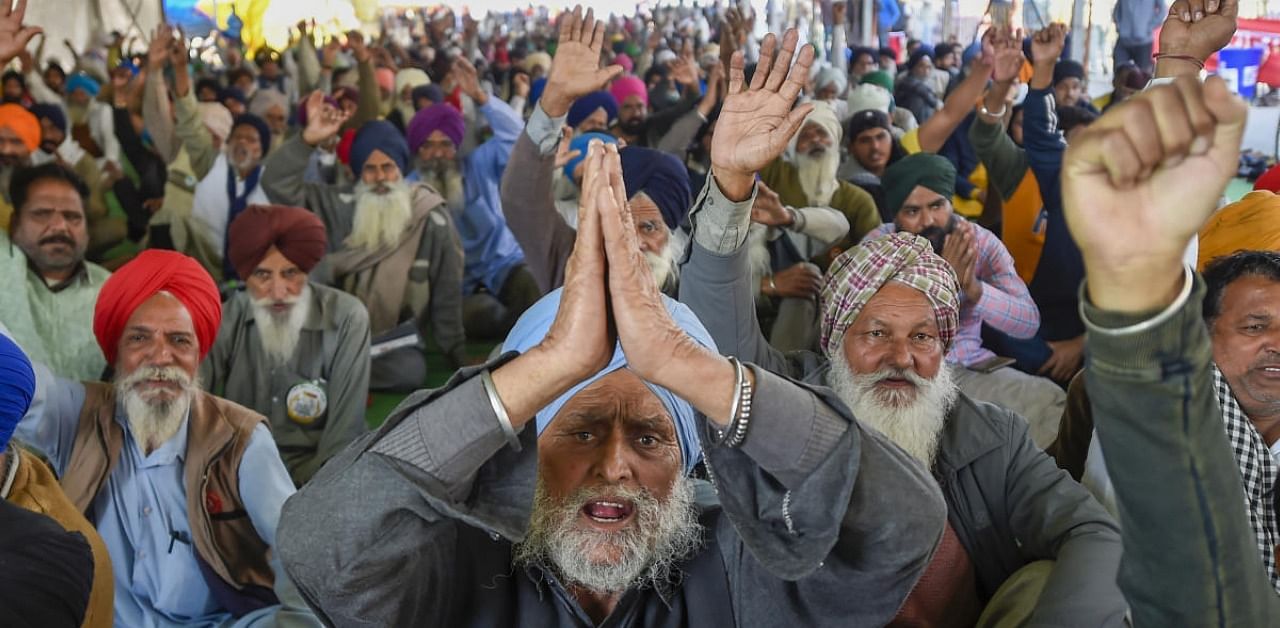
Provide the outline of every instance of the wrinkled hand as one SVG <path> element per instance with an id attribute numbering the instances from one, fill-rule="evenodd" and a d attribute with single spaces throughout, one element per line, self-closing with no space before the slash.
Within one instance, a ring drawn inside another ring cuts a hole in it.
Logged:
<path id="1" fill-rule="evenodd" d="M 751 210 L 751 221 L 770 227 L 782 227 L 792 224 L 794 218 L 785 208 L 781 202 L 778 194 L 767 186 L 763 181 L 759 181 L 757 195 Z"/>
<path id="2" fill-rule="evenodd" d="M 452 64 L 451 75 L 456 83 L 466 95 L 472 99 L 477 105 L 484 105 L 488 100 L 488 94 L 481 86 L 476 68 L 461 54 Z"/>
<path id="3" fill-rule="evenodd" d="M 1177 0 L 1170 6 L 1169 15 L 1161 28 L 1159 49 L 1161 53 L 1192 56 L 1202 62 L 1229 43 L 1237 30 L 1238 0 Z"/>
<path id="4" fill-rule="evenodd" d="M 1245 103 L 1230 93 L 1222 79 L 1213 76 L 1202 85 L 1195 77 L 1179 77 L 1173 84 L 1150 88 L 1114 107 L 1072 141 L 1063 159 L 1062 186 L 1065 214 L 1071 234 L 1081 250 L 1087 273 L 1089 294 L 1095 305 L 1104 309 L 1137 313 L 1169 304 L 1181 284 L 1181 260 L 1185 247 L 1215 209 L 1226 184 L 1236 172 L 1247 110 Z"/>
<path id="5" fill-rule="evenodd" d="M 1083 358 L 1084 342 L 1084 334 L 1071 339 L 1060 341 L 1046 341 L 1052 352 L 1050 357 L 1038 371 L 1039 375 L 1047 376 L 1058 382 L 1067 382 L 1080 370 Z"/>
<path id="6" fill-rule="evenodd" d="M 1066 25 L 1056 22 L 1033 34 L 1031 43 L 1032 61 L 1034 65 L 1054 65 L 1062 54 L 1069 29 Z"/>
<path id="7" fill-rule="evenodd" d="M 33 37 L 42 31 L 41 27 L 24 25 L 23 21 L 25 14 L 27 0 L 17 0 L 17 6 L 12 8 L 8 2 L 0 3 L 0 65 L 6 64 L 21 53 Z"/>
<path id="8" fill-rule="evenodd" d="M 981 298 L 982 292 L 981 282 L 977 278 L 976 268 L 977 256 L 977 248 L 972 226 L 966 221 L 959 221 L 954 231 L 946 236 L 943 247 L 942 256 L 951 266 L 960 282 L 962 290 L 969 301 L 975 303 Z"/>
<path id="9" fill-rule="evenodd" d="M 588 9 L 584 18 L 580 4 L 571 12 L 560 16 L 558 44 L 554 61 L 540 102 L 545 112 L 553 118 L 565 115 L 575 99 L 601 88 L 623 71 L 620 65 L 611 65 L 603 69 L 599 67 L 601 52 L 605 38 L 604 23 L 595 20 L 593 10 Z"/>
<path id="10" fill-rule="evenodd" d="M 573 135 L 573 129 L 564 124 L 554 161 L 554 167 L 559 170 L 570 161 L 581 155 L 581 150 L 570 150 L 570 145 Z"/>
<path id="11" fill-rule="evenodd" d="M 772 283 L 767 276 L 762 282 L 762 291 L 768 296 L 783 298 L 815 298 L 821 290 L 822 278 L 820 271 L 814 265 L 801 262 L 776 273 L 771 277 Z"/>
<path id="12" fill-rule="evenodd" d="M 806 44 L 795 54 L 798 38 L 796 29 L 788 29 L 778 50 L 778 38 L 773 33 L 766 36 L 762 45 L 760 60 L 749 88 L 745 88 L 742 51 L 735 52 L 730 68 L 728 92 L 723 103 L 711 146 L 712 170 L 718 184 L 730 200 L 742 200 L 749 196 L 755 173 L 781 154 L 812 108 L 812 103 L 791 109 L 808 76 L 814 57 L 813 46 Z"/>
<path id="13" fill-rule="evenodd" d="M 991 40 L 993 59 L 993 80 L 998 83 L 1010 83 L 1019 76 L 1025 60 L 1021 44 L 1023 37 L 1022 30 L 1013 31 L 1007 28 L 996 29 L 997 31 Z"/>
<path id="14" fill-rule="evenodd" d="M 307 116 L 307 124 L 302 133 L 302 138 L 305 143 L 314 147 L 323 143 L 338 134 L 342 126 L 350 116 L 340 108 L 336 108 L 325 102 L 323 92 L 316 90 L 305 101 Z"/>

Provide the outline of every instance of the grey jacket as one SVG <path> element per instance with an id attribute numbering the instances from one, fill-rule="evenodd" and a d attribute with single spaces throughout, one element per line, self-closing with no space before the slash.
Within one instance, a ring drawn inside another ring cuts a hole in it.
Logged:
<path id="1" fill-rule="evenodd" d="M 482 367 L 463 369 L 442 389 L 418 391 L 404 401 L 378 432 L 363 437 L 335 458 L 286 503 L 279 528 L 281 557 L 305 598 L 327 624 L 347 626 L 585 626 L 584 613 L 553 577 L 512 566 L 509 547 L 526 535 L 538 465 L 535 429 L 522 429 L 519 452 L 508 446 L 478 373 L 515 357 L 511 352 Z M 751 432 L 741 449 L 722 448 L 699 419 L 705 461 L 719 497 L 721 507 L 702 512 L 706 533 L 713 540 L 680 566 L 684 578 L 659 592 L 649 588 L 628 591 L 606 625 L 669 628 L 711 625 L 776 626 L 882 626 L 890 620 L 923 572 L 942 533 L 944 510 L 938 489 L 921 467 L 877 433 L 858 426 L 829 391 L 799 384 L 756 368 L 757 382 Z M 689 593 L 696 590 L 718 593 L 706 599 Z"/>
<path id="2" fill-rule="evenodd" d="M 293 356 L 284 364 L 274 364 L 263 348 L 248 292 L 235 293 L 226 304 L 217 340 L 200 367 L 201 381 L 209 391 L 261 413 L 269 419 L 274 440 L 295 484 L 303 484 L 332 456 L 365 431 L 365 415 L 370 373 L 370 331 L 367 311 L 361 301 L 337 289 L 311 283 L 311 305 Z M 290 408 L 306 408 L 290 395 L 317 391 L 323 391 L 326 408 L 315 417 L 307 413 L 290 412 Z"/>
<path id="3" fill-rule="evenodd" d="M 948 416 L 933 471 L 948 504 L 948 518 L 974 564 L 979 592 L 984 602 L 1019 568 L 1038 559 L 1055 559 L 1055 566 L 1032 619 L 1036 625 L 1085 626 L 1121 625 L 1127 605 L 1115 583 L 1121 553 L 1119 532 L 1114 521 L 1081 485 L 1077 484 L 1029 439 L 1026 421 L 995 405 L 974 401 L 961 394 Z M 680 298 L 705 324 L 721 351 L 813 385 L 823 385 L 827 374 L 826 358 L 809 352 L 784 355 L 767 344 L 756 319 L 747 255 L 739 236 L 749 219 L 750 200 L 735 204 L 724 200 L 717 190 L 705 190 L 693 210 L 694 239 L 683 261 Z"/>
<path id="4" fill-rule="evenodd" d="M 1092 306 L 1081 289 L 1081 302 L 1087 331 L 1085 376 L 1098 438 L 1107 455 L 1106 462 L 1119 506 L 1125 554 L 1124 568 L 1119 572 L 1119 585 L 1131 602 L 1135 626 L 1259 627 L 1276 625 L 1280 614 L 1280 598 L 1269 583 L 1244 506 L 1239 468 L 1223 428 L 1222 411 L 1213 389 L 1211 340 L 1201 314 L 1205 285 L 1197 274 L 1192 287 L 1165 311 L 1130 315 L 1102 311 Z M 1146 330 L 1123 332 L 1118 330 L 1145 321 L 1150 324 Z"/>

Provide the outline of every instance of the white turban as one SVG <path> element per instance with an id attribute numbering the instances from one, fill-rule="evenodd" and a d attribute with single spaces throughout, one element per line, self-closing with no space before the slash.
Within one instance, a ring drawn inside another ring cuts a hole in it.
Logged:
<path id="1" fill-rule="evenodd" d="M 233 128 L 233 117 L 230 111 L 221 103 L 213 102 L 200 102 L 197 106 L 202 123 L 212 134 L 220 140 L 225 140 Z"/>
<path id="2" fill-rule="evenodd" d="M 850 90 L 847 97 L 848 111 L 852 113 L 865 110 L 875 110 L 889 114 L 892 97 L 889 91 L 878 85 L 867 83 L 863 83 Z"/>

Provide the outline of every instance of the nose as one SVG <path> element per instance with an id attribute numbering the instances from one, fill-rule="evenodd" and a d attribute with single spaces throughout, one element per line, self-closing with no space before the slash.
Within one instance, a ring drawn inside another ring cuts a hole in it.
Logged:
<path id="1" fill-rule="evenodd" d="M 921 223 L 921 227 L 922 229 L 934 226 L 937 222 L 932 211 L 926 210 L 920 213 L 922 222 Z"/>
<path id="2" fill-rule="evenodd" d="M 600 458 L 596 466 L 596 473 L 599 478 L 608 484 L 619 484 L 633 479 L 634 475 L 629 460 L 627 443 L 625 434 L 618 430 L 611 432 L 599 451 Z"/>
<path id="3" fill-rule="evenodd" d="M 889 351 L 884 360 L 885 365 L 896 369 L 903 370 L 912 369 L 914 366 L 914 360 L 908 345 L 909 341 L 906 337 L 892 341 Z"/>
<path id="4" fill-rule="evenodd" d="M 174 364 L 174 356 L 169 343 L 162 339 L 155 342 L 150 353 L 147 357 L 146 364 L 153 367 L 166 367 Z"/>
<path id="5" fill-rule="evenodd" d="M 49 222 L 47 227 L 50 232 L 64 232 L 68 231 L 68 223 L 61 213 L 55 211 Z"/>
<path id="6" fill-rule="evenodd" d="M 288 294 L 288 287 L 284 281 L 273 279 L 269 285 L 268 291 L 271 298 L 276 301 L 281 301 L 287 298 Z"/>

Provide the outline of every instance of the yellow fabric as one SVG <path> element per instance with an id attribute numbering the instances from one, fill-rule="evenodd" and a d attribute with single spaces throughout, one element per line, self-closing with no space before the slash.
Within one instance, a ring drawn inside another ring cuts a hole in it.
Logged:
<path id="1" fill-rule="evenodd" d="M 966 218 L 975 218 L 982 215 L 983 203 L 975 199 L 966 198 L 958 195 L 953 195 L 952 204 L 955 211 Z M 923 153 L 919 138 L 919 128 L 906 132 L 899 140 L 901 145 L 908 154 Z M 979 189 L 985 189 L 987 182 L 987 174 L 985 169 L 980 163 L 971 174 L 968 179 Z"/>
<path id="2" fill-rule="evenodd" d="M 1202 271 L 1207 262 L 1217 257 L 1229 255 L 1239 250 L 1259 250 L 1280 251 L 1280 196 L 1268 191 L 1252 191 L 1239 201 L 1227 205 L 1214 214 L 1200 231 L 1197 269 Z"/>
<path id="3" fill-rule="evenodd" d="M 1037 181 L 1033 173 L 1028 169 L 1021 182 L 1012 195 L 1003 202 L 1002 221 L 1002 240 L 1014 261 L 1016 271 L 1023 282 L 1029 285 L 1034 277 L 1044 245 L 1047 220 L 1043 219 L 1043 203 Z"/>
<path id="4" fill-rule="evenodd" d="M 1111 102 L 1115 92 L 1110 92 L 1091 101 L 1093 105 L 1098 111 L 1104 110 Z"/>
<path id="5" fill-rule="evenodd" d="M 93 581 L 83 626 L 87 628 L 112 627 L 114 586 L 111 564 L 107 548 L 96 530 L 74 506 L 61 488 L 51 469 L 41 460 L 28 451 L 10 445 L 7 455 L 20 455 L 20 462 L 7 501 L 27 510 L 48 516 L 69 531 L 79 532 L 90 546 L 94 564 Z"/>
<path id="6" fill-rule="evenodd" d="M 6 231 L 6 232 L 11 230 L 10 223 L 13 211 L 11 203 L 0 197 L 0 230 Z"/>

